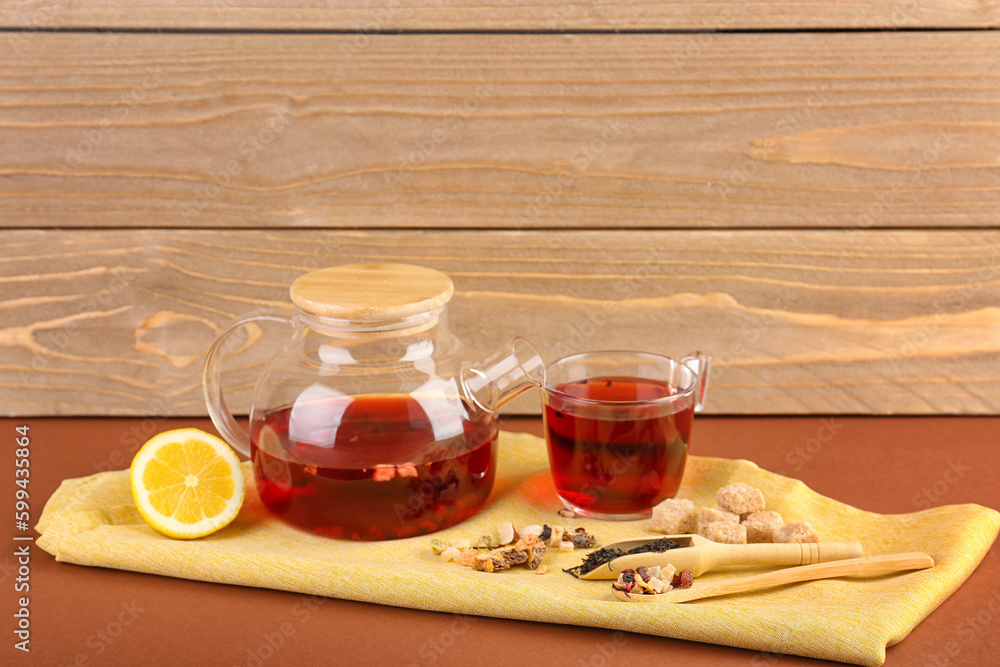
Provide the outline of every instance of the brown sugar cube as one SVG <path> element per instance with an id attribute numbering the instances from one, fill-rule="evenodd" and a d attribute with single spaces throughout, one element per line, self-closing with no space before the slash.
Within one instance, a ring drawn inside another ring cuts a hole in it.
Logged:
<path id="1" fill-rule="evenodd" d="M 815 543 L 820 542 L 819 536 L 812 526 L 805 522 L 793 522 L 787 524 L 775 531 L 774 540 L 777 543 Z"/>
<path id="2" fill-rule="evenodd" d="M 738 482 L 721 487 L 716 494 L 717 505 L 724 510 L 740 515 L 760 512 L 765 509 L 765 503 L 762 492 L 746 483 Z"/>
<path id="3" fill-rule="evenodd" d="M 740 515 L 723 510 L 712 508 L 704 507 L 700 508 L 698 524 L 699 528 L 703 527 L 715 522 L 723 522 L 739 524 Z"/>
<path id="4" fill-rule="evenodd" d="M 747 544 L 747 532 L 746 527 L 740 524 L 727 521 L 716 521 L 700 527 L 699 534 L 708 539 L 714 542 L 725 544 Z"/>
<path id="5" fill-rule="evenodd" d="M 697 532 L 699 514 L 697 509 L 692 501 L 685 499 L 666 499 L 653 508 L 650 524 L 650 530 L 670 535 L 689 534 Z"/>
<path id="6" fill-rule="evenodd" d="M 775 541 L 775 532 L 782 527 L 784 523 L 782 516 L 778 512 L 770 511 L 764 511 L 755 513 L 749 514 L 742 523 L 746 527 L 748 543 L 770 543 Z"/>

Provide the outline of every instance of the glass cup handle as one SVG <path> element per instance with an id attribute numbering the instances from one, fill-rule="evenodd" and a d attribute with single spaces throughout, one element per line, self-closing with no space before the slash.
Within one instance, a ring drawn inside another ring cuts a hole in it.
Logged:
<path id="1" fill-rule="evenodd" d="M 711 364 L 711 358 L 707 356 L 703 355 L 699 352 L 684 356 L 680 361 L 697 375 L 697 382 L 694 408 L 696 412 L 701 412 L 707 397 L 707 393 Z"/>
<path id="2" fill-rule="evenodd" d="M 257 321 L 271 321 L 291 324 L 291 320 L 269 315 L 254 315 L 241 318 L 222 331 L 208 351 L 203 371 L 203 392 L 207 408 L 213 423 L 222 436 L 235 451 L 250 458 L 250 435 L 242 429 L 227 406 L 222 390 L 221 377 L 222 346 L 233 332 L 249 323 Z"/>

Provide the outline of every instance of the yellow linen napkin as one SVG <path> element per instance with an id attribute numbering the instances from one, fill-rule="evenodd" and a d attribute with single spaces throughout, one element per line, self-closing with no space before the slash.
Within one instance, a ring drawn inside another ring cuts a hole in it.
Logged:
<path id="1" fill-rule="evenodd" d="M 544 441 L 530 435 L 501 433 L 497 482 L 487 507 L 473 519 L 435 535 L 375 543 L 344 542 L 310 535 L 287 526 L 268 514 L 250 484 L 244 506 L 234 523 L 214 535 L 191 541 L 167 539 L 145 524 L 132 502 L 127 470 L 64 481 L 48 502 L 38 523 L 39 545 L 60 561 L 199 580 L 275 589 L 390 605 L 476 615 L 600 627 L 867 665 L 882 665 L 886 647 L 897 643 L 965 581 L 985 555 L 1000 529 L 1000 513 L 977 505 L 952 505 L 904 515 L 882 515 L 866 512 L 819 495 L 799 481 L 762 470 L 749 461 L 690 457 L 679 497 L 712 507 L 718 487 L 737 480 L 763 489 L 768 508 L 782 513 L 787 521 L 808 520 L 826 541 L 860 540 L 868 555 L 924 550 L 938 563 L 932 569 L 899 574 L 859 576 L 810 582 L 774 589 L 683 604 L 628 604 L 611 599 L 610 582 L 580 581 L 563 572 L 589 551 L 546 553 L 547 572 L 542 575 L 520 567 L 497 573 L 478 572 L 432 555 L 431 537 L 475 539 L 509 520 L 520 526 L 533 524 L 583 526 L 601 542 L 647 535 L 646 522 L 612 522 L 562 518 L 548 470 Z M 694 583 L 750 574 L 760 569 L 728 568 L 705 574 Z"/>

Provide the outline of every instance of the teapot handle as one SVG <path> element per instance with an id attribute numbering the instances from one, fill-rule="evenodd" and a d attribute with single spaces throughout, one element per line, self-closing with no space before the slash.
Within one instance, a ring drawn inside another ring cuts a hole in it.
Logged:
<path id="1" fill-rule="evenodd" d="M 235 451 L 249 458 L 251 454 L 250 449 L 250 438 L 247 432 L 242 429 L 227 406 L 222 392 L 221 377 L 221 366 L 222 356 L 220 352 L 223 344 L 234 331 L 249 323 L 257 321 L 269 321 L 291 323 L 289 319 L 268 315 L 251 315 L 240 319 L 233 323 L 220 334 L 208 351 L 203 371 L 203 392 L 207 408 L 213 423 L 222 436 Z"/>

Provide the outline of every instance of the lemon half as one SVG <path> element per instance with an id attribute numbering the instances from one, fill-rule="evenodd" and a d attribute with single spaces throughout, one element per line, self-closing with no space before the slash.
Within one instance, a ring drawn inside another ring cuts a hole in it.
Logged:
<path id="1" fill-rule="evenodd" d="M 246 483 L 238 458 L 223 440 L 199 429 L 187 428 L 160 433 L 146 442 L 133 459 L 130 472 L 132 494 L 139 512 L 150 526 L 169 537 L 190 539 L 204 536 L 215 532 L 232 522 L 238 514 L 244 499 Z"/>

